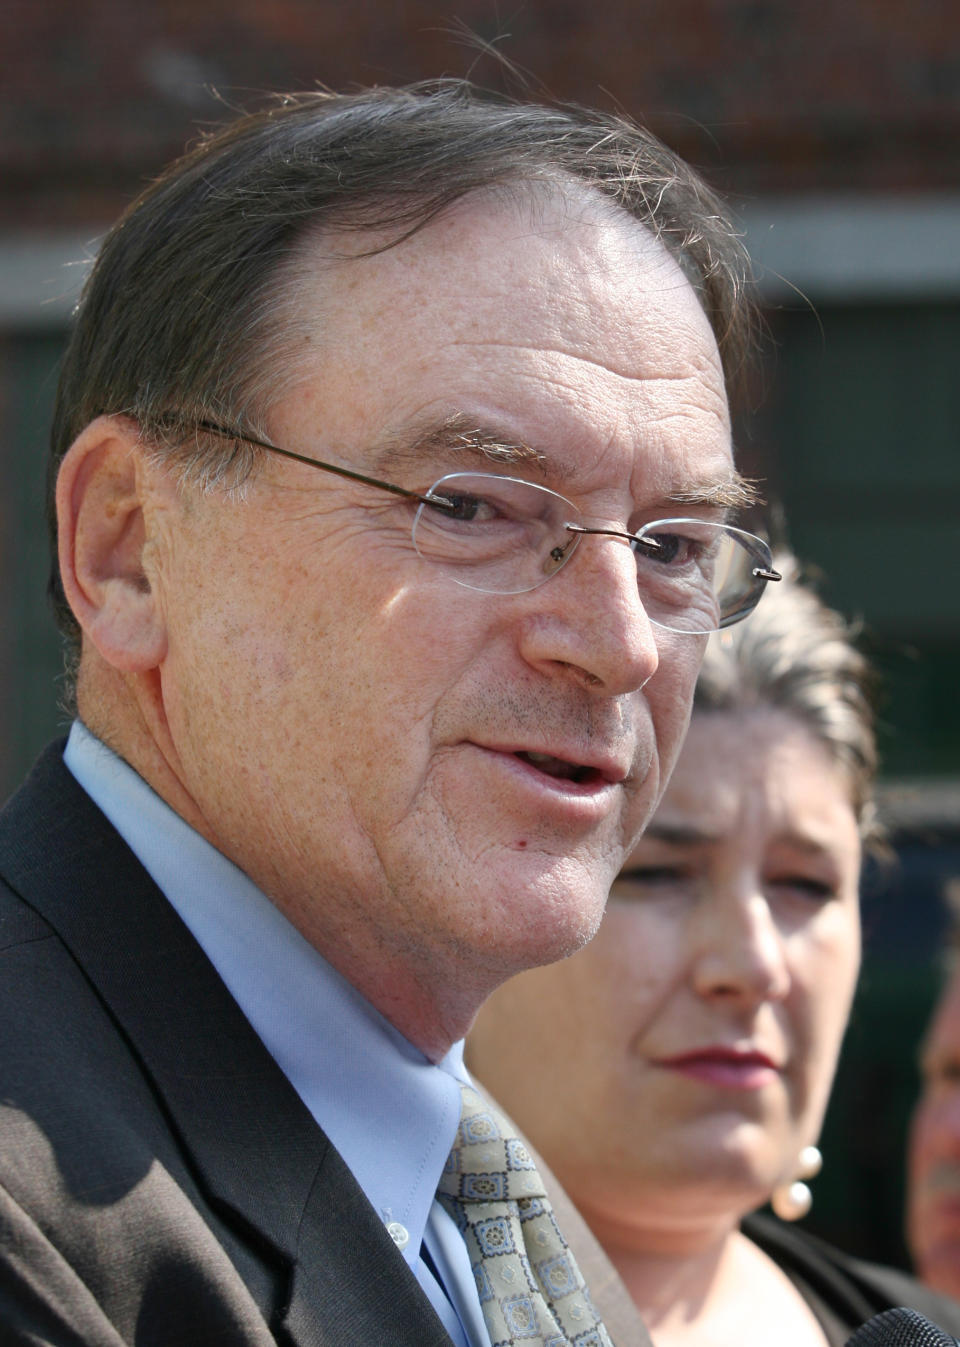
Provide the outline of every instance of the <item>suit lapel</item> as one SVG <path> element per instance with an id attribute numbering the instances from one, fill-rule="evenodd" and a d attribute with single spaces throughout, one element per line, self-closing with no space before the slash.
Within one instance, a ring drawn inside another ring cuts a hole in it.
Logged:
<path id="1" fill-rule="evenodd" d="M 329 1347 L 453 1347 L 450 1340 L 413 1275 L 407 1269 L 369 1203 L 365 1201 L 359 1210 L 349 1191 L 356 1186 L 338 1152 L 331 1145 L 309 1199 L 302 1237 L 299 1262 L 294 1272 L 292 1292 L 284 1323 L 294 1342 Z M 325 1307 L 319 1334 L 314 1305 L 319 1301 Z M 392 1270 L 398 1262 L 407 1276 L 399 1279 Z"/>
<path id="2" fill-rule="evenodd" d="M 420 1288 L 348 1170 L 249 1025 L 195 940 L 122 840 L 63 765 L 61 745 L 53 745 L 41 759 L 27 783 L 0 815 L 0 855 L 7 880 L 57 931 L 116 1022 L 166 1106 L 174 1128 L 201 1177 L 208 1199 L 267 1242 L 293 1270 L 286 1324 L 289 1341 L 301 1346 L 387 1343 L 449 1347 L 449 1342 Z"/>

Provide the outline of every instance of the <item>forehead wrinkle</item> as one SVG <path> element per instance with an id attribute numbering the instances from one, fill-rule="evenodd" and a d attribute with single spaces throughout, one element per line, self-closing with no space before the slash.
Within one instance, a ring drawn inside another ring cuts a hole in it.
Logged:
<path id="1" fill-rule="evenodd" d="M 717 395 L 726 410 L 727 403 L 718 356 L 717 361 L 699 358 L 690 363 L 689 353 L 678 344 L 678 350 L 693 368 L 656 371 L 638 370 L 632 367 L 617 368 L 606 360 L 592 356 L 586 351 L 580 351 L 557 345 L 548 345 L 540 341 L 533 343 L 497 337 L 485 338 L 470 336 L 452 340 L 451 346 L 474 348 L 500 348 L 526 352 L 538 357 L 545 355 L 559 356 L 567 360 L 588 365 L 598 369 L 613 379 L 635 385 L 639 381 L 646 385 L 695 382 L 703 383 L 705 374 L 715 374 L 717 378 Z"/>

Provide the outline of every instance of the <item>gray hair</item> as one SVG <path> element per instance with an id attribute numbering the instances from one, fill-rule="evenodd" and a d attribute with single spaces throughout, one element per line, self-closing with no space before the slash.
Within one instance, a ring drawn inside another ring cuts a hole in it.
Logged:
<path id="1" fill-rule="evenodd" d="M 801 722 L 846 772 L 851 788 L 851 798 L 864 841 L 879 841 L 880 834 L 872 795 L 877 759 L 872 700 L 873 675 L 865 657 L 854 644 L 854 632 L 841 615 L 827 607 L 810 587 L 800 582 L 797 561 L 789 555 L 775 557 L 775 565 L 784 577 L 781 582 L 769 585 L 757 609 L 743 623 L 710 636 L 694 696 L 694 712 L 746 710 L 769 707 L 785 712 Z"/>
<path id="2" fill-rule="evenodd" d="M 291 321 L 297 286 L 297 247 L 320 231 L 389 231 L 389 242 L 371 238 L 371 253 L 396 244 L 465 196 L 481 190 L 580 182 L 604 195 L 655 232 L 691 277 L 716 336 L 728 381 L 737 373 L 751 340 L 751 307 L 745 296 L 750 263 L 724 208 L 693 170 L 649 133 L 623 117 L 577 107 L 518 104 L 484 95 L 463 81 L 448 80 L 398 89 L 378 88 L 347 96 L 318 92 L 284 96 L 202 140 L 133 203 L 107 236 L 83 293 L 61 374 L 51 437 L 50 523 L 55 538 L 52 491 L 59 461 L 81 430 L 100 414 L 124 414 L 136 420 L 144 440 L 200 483 L 240 483 L 258 460 L 259 452 L 245 443 L 200 435 L 204 420 L 262 437 L 264 417 L 282 394 L 297 340 Z M 54 562 L 50 593 L 61 629 L 74 644 L 79 634 Z"/>

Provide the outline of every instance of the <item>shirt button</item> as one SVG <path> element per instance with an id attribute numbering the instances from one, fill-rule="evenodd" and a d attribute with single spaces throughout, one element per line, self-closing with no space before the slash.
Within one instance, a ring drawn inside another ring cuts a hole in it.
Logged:
<path id="1" fill-rule="evenodd" d="M 387 1231 L 398 1248 L 398 1249 L 403 1250 L 409 1242 L 409 1233 L 405 1227 L 398 1222 L 391 1222 L 387 1224 Z"/>

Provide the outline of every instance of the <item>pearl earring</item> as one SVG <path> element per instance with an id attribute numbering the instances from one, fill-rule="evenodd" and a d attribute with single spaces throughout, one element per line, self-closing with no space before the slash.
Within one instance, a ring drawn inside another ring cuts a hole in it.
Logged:
<path id="1" fill-rule="evenodd" d="M 810 1189 L 803 1180 L 815 1177 L 822 1170 L 822 1154 L 816 1146 L 810 1145 L 802 1150 L 798 1160 L 796 1180 L 776 1187 L 771 1194 L 770 1203 L 775 1214 L 784 1221 L 794 1221 L 806 1216 L 812 1205 L 812 1195 Z"/>

